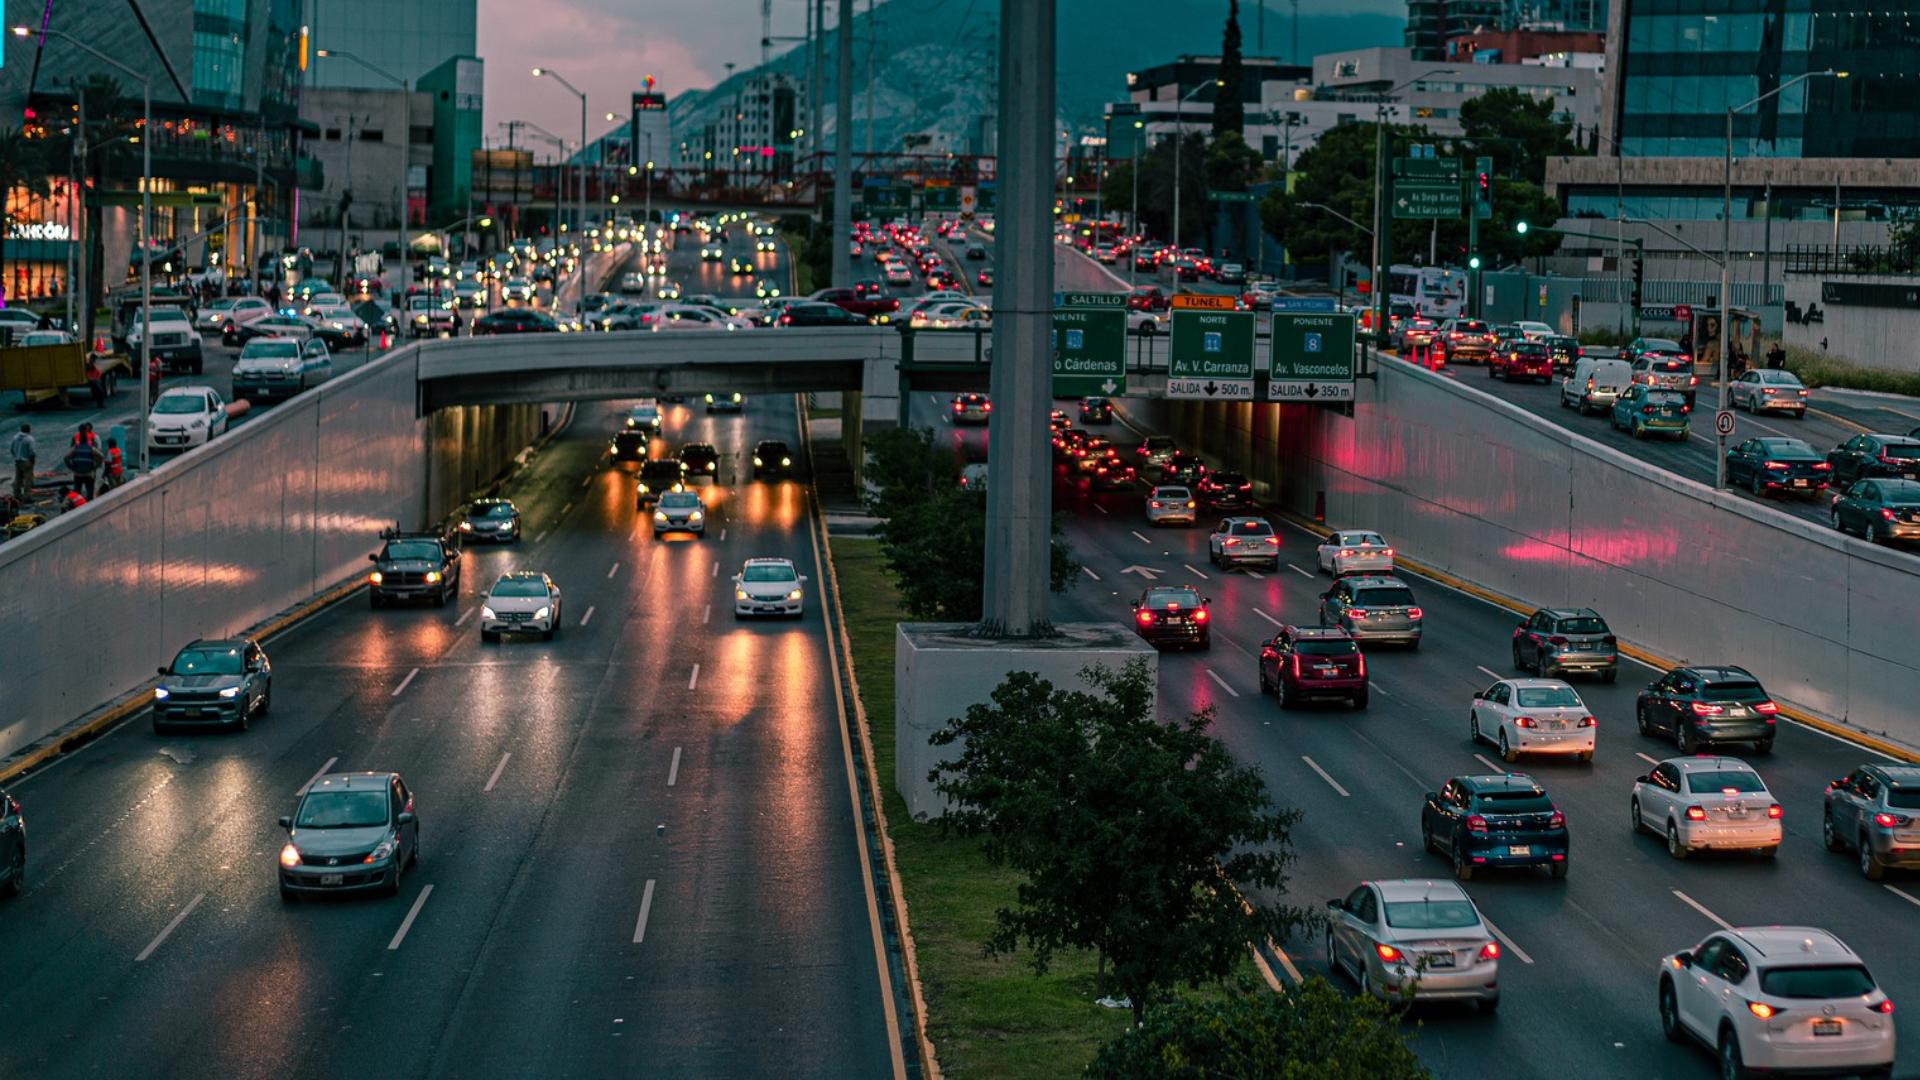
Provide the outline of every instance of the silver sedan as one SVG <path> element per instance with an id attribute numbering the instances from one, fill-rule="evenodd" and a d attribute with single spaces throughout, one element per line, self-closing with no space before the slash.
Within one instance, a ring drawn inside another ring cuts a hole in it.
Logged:
<path id="1" fill-rule="evenodd" d="M 1194 524 L 1196 520 L 1196 501 L 1190 489 L 1183 486 L 1157 486 L 1152 491 L 1146 503 L 1147 520 L 1153 525 L 1174 524 Z"/>
<path id="2" fill-rule="evenodd" d="M 1490 1013 L 1500 1003 L 1497 977 L 1500 947 L 1469 896 L 1456 882 L 1441 880 L 1403 879 L 1361 883 L 1343 899 L 1328 900 L 1326 947 L 1330 966 L 1356 980 L 1362 993 L 1382 999 L 1409 1001 L 1471 1001 Z"/>

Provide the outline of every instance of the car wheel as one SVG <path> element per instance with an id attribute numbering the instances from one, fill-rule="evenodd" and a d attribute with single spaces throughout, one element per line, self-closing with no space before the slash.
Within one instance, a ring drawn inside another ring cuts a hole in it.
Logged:
<path id="1" fill-rule="evenodd" d="M 1617 682 L 1618 674 L 1618 669 L 1616 667 L 1607 669 L 1600 674 L 1601 681 L 1606 684 L 1613 684 Z"/>
<path id="2" fill-rule="evenodd" d="M 1749 475 L 1748 482 L 1748 486 L 1751 494 L 1757 498 L 1763 495 L 1763 486 L 1761 482 L 1759 473 L 1757 470 Z"/>
<path id="3" fill-rule="evenodd" d="M 1698 744 L 1696 739 L 1687 729 L 1683 722 L 1677 722 L 1675 728 L 1675 739 L 1677 748 L 1682 755 L 1693 755 Z"/>
<path id="4" fill-rule="evenodd" d="M 1369 701 L 1369 694 L 1367 690 L 1363 689 L 1351 698 L 1351 707 L 1358 711 L 1363 711 L 1367 709 Z"/>
<path id="5" fill-rule="evenodd" d="M 1831 809 L 1823 810 L 1822 823 L 1822 838 L 1825 848 L 1830 852 L 1839 852 L 1844 851 L 1846 846 L 1844 840 L 1836 831 L 1831 816 Z"/>
<path id="6" fill-rule="evenodd" d="M 1508 738 L 1503 726 L 1499 735 L 1499 747 L 1500 755 L 1504 761 L 1511 763 L 1517 761 L 1519 755 L 1518 751 L 1510 746 Z"/>
<path id="7" fill-rule="evenodd" d="M 1460 881 L 1468 881 L 1473 878 L 1474 868 L 1460 849 L 1456 847 L 1452 854 L 1452 864 L 1455 877 Z"/>
<path id="8" fill-rule="evenodd" d="M 1579 758 L 1582 763 L 1591 763 L 1593 759 L 1595 751 L 1591 750 L 1588 750 L 1579 752 Z"/>
<path id="9" fill-rule="evenodd" d="M 279 888 L 279 894 L 283 903 L 292 904 L 299 902 L 300 898 L 299 894 L 289 888 L 282 883 Z"/>
<path id="10" fill-rule="evenodd" d="M 269 713 L 272 703 L 272 694 L 271 685 L 270 683 L 261 698 L 257 714 L 263 716 Z"/>
<path id="11" fill-rule="evenodd" d="M 1643 736 L 1652 736 L 1656 734 L 1652 727 L 1644 704 L 1636 704 L 1636 721 L 1639 734 Z"/>
<path id="12" fill-rule="evenodd" d="M 232 727 L 237 733 L 243 733 L 250 729 L 251 710 L 243 704 L 237 711 Z"/>
<path id="13" fill-rule="evenodd" d="M 1550 864 L 1551 873 L 1551 877 L 1556 880 L 1564 880 L 1568 875 L 1570 864 L 1565 858 L 1560 861 Z"/>
<path id="14" fill-rule="evenodd" d="M 26 859 L 24 845 L 16 844 L 10 860 L 6 881 L 0 888 L 0 893 L 9 896 L 19 896 L 24 890 L 24 878 L 26 870 Z"/>
<path id="15" fill-rule="evenodd" d="M 1512 666 L 1516 669 L 1524 672 L 1528 670 L 1523 658 L 1520 647 L 1517 641 L 1512 646 Z"/>
<path id="16" fill-rule="evenodd" d="M 550 626 L 542 632 L 542 636 L 543 640 L 552 641 L 557 631 L 557 626 Z"/>
<path id="17" fill-rule="evenodd" d="M 1845 532 L 1844 527 L 1840 513 L 1837 507 L 1830 508 L 1830 525 L 1837 531 Z"/>
<path id="18" fill-rule="evenodd" d="M 1881 543 L 1878 527 L 1872 520 L 1868 520 L 1863 529 L 1862 537 L 1869 545 L 1876 545 Z"/>
<path id="19" fill-rule="evenodd" d="M 376 591 L 369 590 L 370 607 L 376 609 L 383 607 L 383 600 L 380 594 Z"/>
<path id="20" fill-rule="evenodd" d="M 1659 1008 L 1662 1032 L 1668 1041 L 1676 1044 L 1685 1042 L 1686 1034 L 1680 1023 L 1678 1016 L 1676 995 L 1671 980 L 1662 980 L 1659 991 Z"/>
<path id="21" fill-rule="evenodd" d="M 1480 744 L 1483 740 L 1481 732 L 1478 723 L 1477 712 L 1470 710 L 1469 722 L 1470 732 L 1470 743 L 1474 745 Z"/>
<path id="22" fill-rule="evenodd" d="M 1281 709 L 1289 710 L 1295 707 L 1295 702 L 1288 683 L 1283 679 L 1277 685 L 1278 702 Z"/>
<path id="23" fill-rule="evenodd" d="M 1772 753 L 1775 741 L 1773 737 L 1769 737 L 1755 741 L 1755 753 L 1761 755 L 1767 755 Z"/>
<path id="24" fill-rule="evenodd" d="M 1880 881 L 1885 877 L 1886 867 L 1874 855 L 1870 845 L 1863 835 L 1858 843 L 1859 865 L 1863 877 L 1870 881 Z"/>
<path id="25" fill-rule="evenodd" d="M 1720 1073 L 1722 1080 L 1746 1080 L 1750 1075 L 1744 1064 L 1737 1037 L 1731 1029 L 1725 1029 L 1720 1034 L 1719 1047 Z"/>
<path id="26" fill-rule="evenodd" d="M 1636 796 L 1630 800 L 1631 832 L 1636 835 L 1644 830 L 1644 823 L 1642 817 L 1640 805 Z"/>
<path id="27" fill-rule="evenodd" d="M 1258 670 L 1258 682 L 1260 693 L 1264 695 L 1274 693 L 1274 687 L 1267 675 L 1264 665 L 1259 665 Z"/>
<path id="28" fill-rule="evenodd" d="M 1676 823 L 1670 821 L 1667 827 L 1666 836 L 1668 852 L 1672 858 L 1683 861 L 1688 857 L 1689 851 L 1679 838 Z"/>
<path id="29" fill-rule="evenodd" d="M 398 896 L 401 891 L 403 864 L 396 862 L 391 878 L 383 890 L 384 894 L 389 897 Z"/>

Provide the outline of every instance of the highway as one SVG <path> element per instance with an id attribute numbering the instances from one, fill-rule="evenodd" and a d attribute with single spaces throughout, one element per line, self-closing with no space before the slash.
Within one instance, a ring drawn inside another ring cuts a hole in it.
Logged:
<path id="1" fill-rule="evenodd" d="M 1424 1008 L 1405 1030 L 1434 1074 L 1448 1078 L 1703 1077 L 1714 1074 L 1709 1053 L 1664 1042 L 1654 1005 L 1656 962 L 1666 952 L 1696 944 L 1718 924 L 1789 923 L 1826 927 L 1859 951 L 1896 1002 L 1920 1001 L 1920 972 L 1909 961 L 1920 946 L 1920 883 L 1894 874 L 1882 885 L 1862 879 L 1851 856 L 1827 853 L 1819 840 L 1823 786 L 1876 755 L 1796 725 L 1784 724 L 1771 757 L 1749 757 L 1785 808 L 1785 842 L 1775 862 L 1736 856 L 1672 860 L 1660 840 L 1628 829 L 1630 785 L 1656 761 L 1677 754 L 1671 742 L 1638 736 L 1633 719 L 1635 693 L 1657 673 L 1625 659 L 1618 684 L 1575 683 L 1600 723 L 1598 754 L 1591 765 L 1525 759 L 1510 767 L 1466 737 L 1470 694 L 1512 674 L 1509 641 L 1520 616 L 1433 582 L 1409 578 L 1425 616 L 1426 639 L 1419 651 L 1368 648 L 1374 695 L 1366 713 L 1331 707 L 1285 712 L 1258 691 L 1255 654 L 1281 622 L 1311 622 L 1329 579 L 1314 574 L 1316 538 L 1283 524 L 1283 564 L 1277 573 L 1215 570 L 1208 565 L 1205 536 L 1213 514 L 1191 529 L 1149 529 L 1137 493 L 1087 493 L 1058 473 L 1054 506 L 1070 515 L 1067 537 L 1089 573 L 1053 605 L 1054 621 L 1123 621 L 1150 571 L 1160 580 L 1194 585 L 1213 600 L 1214 642 L 1211 652 L 1161 655 L 1162 714 L 1212 707 L 1216 733 L 1242 761 L 1260 767 L 1278 801 L 1306 813 L 1294 836 L 1299 857 L 1285 901 L 1317 909 L 1367 879 L 1450 876 L 1445 860 L 1422 852 L 1418 818 L 1423 796 L 1453 776 L 1514 770 L 1536 776 L 1567 816 L 1573 840 L 1570 878 L 1562 883 L 1528 873 L 1478 875 L 1466 887 L 1504 938 L 1501 1009 L 1496 1016 Z M 934 428 L 972 459 L 985 458 L 985 430 L 949 426 L 944 403 L 922 392 L 913 403 L 914 423 Z M 1303 973 L 1328 972 L 1322 940 L 1285 942 L 1288 961 Z M 1910 1010 L 1895 1015 L 1907 1046 L 1920 1032 Z M 1139 436 L 1117 423 L 1107 433 L 1129 451 Z M 1702 662 L 1755 662 L 1734 656 L 1696 658 Z"/>
<path id="2" fill-rule="evenodd" d="M 623 403 L 589 404 L 508 488 L 526 517 L 520 545 L 468 549 L 459 601 L 447 607 L 372 611 L 359 593 L 268 643 L 275 683 L 273 712 L 243 734 L 151 733 L 143 713 L 96 744 L 7 786 L 22 805 L 32 838 L 28 889 L 1 916 L 0 1077 L 62 1078 L 118 1071 L 205 1077 L 465 1076 L 884 1076 L 898 1069 L 879 930 L 865 883 L 840 702 L 825 625 L 808 492 L 802 481 L 750 481 L 750 450 L 763 437 L 800 444 L 794 401 L 752 400 L 744 416 L 708 416 L 689 406 L 669 406 L 656 453 L 707 440 L 722 452 L 718 482 L 698 486 L 712 509 L 707 537 L 655 539 L 634 506 L 632 466 L 609 468 L 602 456 Z M 416 794 L 422 857 L 396 897 L 284 903 L 275 890 L 276 820 L 316 775 L 350 769 L 397 770 Z M 546 570 L 564 590 L 565 624 L 556 639 L 483 644 L 472 621 L 485 589 L 506 569 Z M 736 625 L 730 579 L 748 556 L 787 556 L 810 578 L 804 619 Z M 153 642 L 156 663 L 184 642 Z"/>

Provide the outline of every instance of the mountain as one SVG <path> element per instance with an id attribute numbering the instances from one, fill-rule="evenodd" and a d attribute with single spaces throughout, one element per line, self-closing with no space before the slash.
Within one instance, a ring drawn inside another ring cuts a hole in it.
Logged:
<path id="1" fill-rule="evenodd" d="M 990 132 L 997 94 L 997 4 L 990 0 L 888 0 L 854 17 L 853 148 L 862 153 L 868 146 L 868 99 L 872 102 L 871 146 L 878 152 L 901 149 L 904 135 L 932 135 L 929 146 L 964 153 L 975 147 L 983 122 Z M 1169 62 L 1181 54 L 1218 55 L 1227 6 L 1224 0 L 1058 0 L 1058 117 L 1064 128 L 1084 133 L 1098 129 L 1106 104 L 1125 98 L 1127 72 Z M 1338 12 L 1303 12 L 1299 17 L 1300 55 L 1307 60 L 1319 53 L 1402 43 L 1404 7 L 1389 0 L 1373 0 L 1401 13 L 1372 10 L 1364 0 L 1339 6 Z M 800 44 L 761 67 L 738 71 L 712 89 L 683 92 L 669 103 L 669 114 L 677 138 L 708 123 L 742 83 L 764 71 L 778 71 L 804 84 L 808 66 L 807 48 Z M 1241 26 L 1246 54 L 1284 57 L 1292 40 L 1290 13 L 1271 3 L 1266 15 L 1266 49 L 1258 49 L 1256 15 L 1249 3 L 1241 4 Z M 836 31 L 827 33 L 822 133 L 833 133 Z"/>

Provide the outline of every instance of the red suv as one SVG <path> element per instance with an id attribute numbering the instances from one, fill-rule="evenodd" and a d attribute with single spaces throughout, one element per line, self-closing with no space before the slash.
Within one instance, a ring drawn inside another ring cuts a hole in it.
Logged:
<path id="1" fill-rule="evenodd" d="M 1369 691 L 1366 661 L 1356 642 L 1345 630 L 1337 628 L 1287 626 L 1262 645 L 1259 661 L 1259 681 L 1262 693 L 1277 693 L 1282 709 L 1310 700 L 1341 699 L 1357 710 L 1367 708 Z"/>
<path id="2" fill-rule="evenodd" d="M 1518 340 L 1503 348 L 1495 349 L 1488 361 L 1489 377 L 1501 377 L 1508 382 L 1530 377 L 1544 384 L 1551 382 L 1554 372 L 1554 363 L 1549 346 L 1544 341 Z"/>

